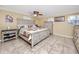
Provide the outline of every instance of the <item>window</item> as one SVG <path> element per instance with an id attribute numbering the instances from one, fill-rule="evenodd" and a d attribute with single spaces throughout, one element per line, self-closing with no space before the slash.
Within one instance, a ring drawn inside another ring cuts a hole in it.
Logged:
<path id="1" fill-rule="evenodd" d="M 68 23 L 75 25 L 79 25 L 79 16 L 77 15 L 73 16 L 69 16 L 68 19 Z"/>

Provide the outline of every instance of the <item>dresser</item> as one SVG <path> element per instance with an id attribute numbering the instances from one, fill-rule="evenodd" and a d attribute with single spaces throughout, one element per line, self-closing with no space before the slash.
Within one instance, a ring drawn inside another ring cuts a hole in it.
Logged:
<path id="1" fill-rule="evenodd" d="M 79 53 L 79 25 L 75 25 L 74 27 L 74 31 L 73 35 L 74 37 L 73 36 L 73 41 Z"/>
<path id="2" fill-rule="evenodd" d="M 1 30 L 1 42 L 3 42 L 14 39 L 17 39 L 17 29 L 9 29 L 7 30 Z"/>

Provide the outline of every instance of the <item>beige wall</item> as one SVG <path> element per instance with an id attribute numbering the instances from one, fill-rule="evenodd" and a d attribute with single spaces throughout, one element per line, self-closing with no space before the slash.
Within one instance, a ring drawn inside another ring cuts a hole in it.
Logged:
<path id="1" fill-rule="evenodd" d="M 79 13 L 73 13 L 75 14 L 65 15 L 65 22 L 54 22 L 53 29 L 53 33 L 57 35 L 68 37 L 70 38 L 73 37 L 73 28 L 74 30 L 73 25 L 69 24 L 67 21 L 67 17 L 73 15 L 79 15 Z"/>
<path id="2" fill-rule="evenodd" d="M 53 27 L 53 32 L 54 34 L 66 37 L 71 38 L 73 37 L 73 25 L 72 25 L 67 22 L 67 17 L 69 16 L 65 16 L 65 22 L 54 22 Z"/>
<path id="3" fill-rule="evenodd" d="M 21 17 L 25 15 L 13 12 L 2 10 L 0 10 L 0 30 L 5 29 L 7 29 L 8 25 L 11 29 L 13 29 L 17 28 L 17 18 L 23 18 Z M 8 15 L 9 15 L 13 17 L 13 22 L 11 23 L 6 23 L 5 20 L 5 16 Z M 1 34 L 1 30 L 0 32 Z"/>
<path id="4" fill-rule="evenodd" d="M 44 25 L 44 21 L 47 20 L 45 17 L 33 17 L 35 24 L 37 24 L 39 26 L 43 26 Z"/>
<path id="5" fill-rule="evenodd" d="M 71 38 L 73 34 L 73 26 L 69 24 L 66 22 L 58 22 L 60 23 L 56 22 L 53 24 L 53 32 L 54 34 L 62 36 Z"/>
<path id="6" fill-rule="evenodd" d="M 16 13 L 7 11 L 1 10 L 0 11 L 0 29 L 7 29 L 8 25 L 10 28 L 16 28 L 17 22 L 17 18 L 20 18 L 24 15 Z M 8 15 L 9 15 L 13 17 L 13 21 L 14 22 L 10 23 L 5 22 L 5 16 Z"/>

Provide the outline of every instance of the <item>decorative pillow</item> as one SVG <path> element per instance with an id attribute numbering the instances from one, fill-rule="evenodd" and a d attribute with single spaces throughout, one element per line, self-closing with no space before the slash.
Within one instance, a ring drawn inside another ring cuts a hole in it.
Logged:
<path id="1" fill-rule="evenodd" d="M 24 30 L 23 35 L 28 38 L 29 36 L 28 32 L 27 34 L 26 31 L 25 32 Z"/>

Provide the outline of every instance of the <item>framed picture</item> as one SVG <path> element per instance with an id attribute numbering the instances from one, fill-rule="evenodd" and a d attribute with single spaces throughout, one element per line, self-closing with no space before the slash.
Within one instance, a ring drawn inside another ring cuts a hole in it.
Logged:
<path id="1" fill-rule="evenodd" d="M 64 22 L 65 20 L 65 16 L 59 16 L 61 17 L 56 17 L 54 18 L 54 22 Z"/>
<path id="2" fill-rule="evenodd" d="M 9 15 L 6 15 L 5 18 L 6 22 L 11 22 L 9 23 L 13 22 L 13 17 Z"/>

